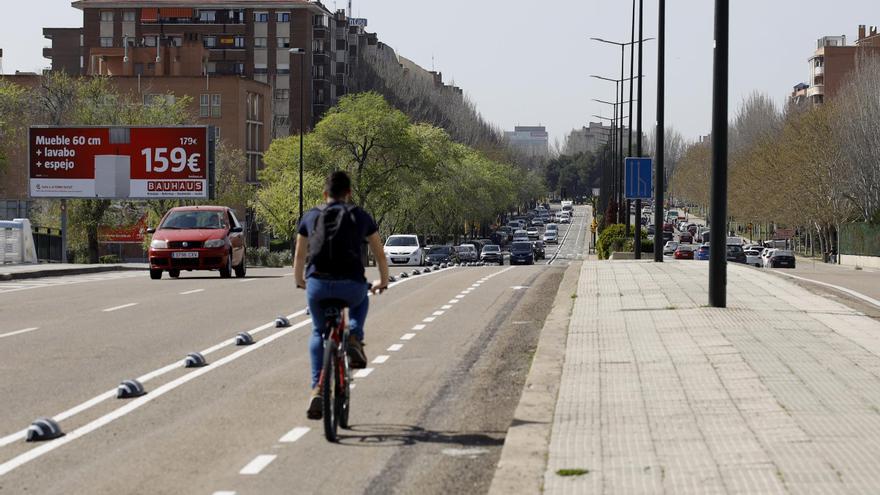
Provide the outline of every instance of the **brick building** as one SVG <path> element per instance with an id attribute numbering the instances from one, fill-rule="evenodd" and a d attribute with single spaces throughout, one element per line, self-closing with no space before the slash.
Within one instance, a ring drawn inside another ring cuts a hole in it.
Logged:
<path id="1" fill-rule="evenodd" d="M 809 61 L 810 67 L 810 78 L 806 88 L 796 86 L 792 95 L 793 101 L 808 101 L 814 103 L 821 103 L 827 98 L 833 98 L 847 82 L 850 72 L 856 68 L 860 57 L 880 55 L 880 37 L 875 26 L 868 29 L 865 25 L 859 25 L 858 38 L 854 45 L 848 45 L 846 35 L 836 36 L 826 36 L 819 39 L 817 43 L 818 47 Z"/>

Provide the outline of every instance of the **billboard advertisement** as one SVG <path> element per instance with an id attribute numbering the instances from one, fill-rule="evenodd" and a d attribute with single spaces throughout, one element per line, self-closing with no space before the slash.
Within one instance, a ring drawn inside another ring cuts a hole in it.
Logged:
<path id="1" fill-rule="evenodd" d="M 209 134 L 212 129 L 204 126 L 177 126 L 173 127 L 30 127 L 29 132 L 29 194 L 33 198 L 159 199 L 176 198 L 191 199 L 211 199 L 213 194 L 213 140 Z"/>

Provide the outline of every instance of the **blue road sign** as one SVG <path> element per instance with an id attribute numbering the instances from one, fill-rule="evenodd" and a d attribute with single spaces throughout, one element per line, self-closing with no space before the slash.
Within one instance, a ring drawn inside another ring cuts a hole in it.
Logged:
<path id="1" fill-rule="evenodd" d="M 625 158 L 625 199 L 651 199 L 652 195 L 653 173 L 652 158 Z"/>

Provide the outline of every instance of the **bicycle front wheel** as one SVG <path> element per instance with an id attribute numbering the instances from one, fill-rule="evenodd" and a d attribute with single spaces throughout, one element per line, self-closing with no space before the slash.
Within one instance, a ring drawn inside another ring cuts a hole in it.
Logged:
<path id="1" fill-rule="evenodd" d="M 338 392 L 338 356 L 335 343 L 328 339 L 324 344 L 323 374 L 322 391 L 322 408 L 325 437 L 329 442 L 336 442 L 337 438 L 338 418 L 336 405 L 337 401 L 336 395 Z"/>
<path id="2" fill-rule="evenodd" d="M 347 347 L 347 336 L 342 345 L 343 350 L 338 360 L 336 385 L 337 385 L 336 394 L 337 415 L 339 419 L 339 426 L 344 429 L 349 429 L 350 390 L 351 375 Z"/>

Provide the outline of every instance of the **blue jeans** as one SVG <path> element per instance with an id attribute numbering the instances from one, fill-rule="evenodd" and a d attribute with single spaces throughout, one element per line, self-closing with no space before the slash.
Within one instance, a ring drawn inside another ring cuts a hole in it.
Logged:
<path id="1" fill-rule="evenodd" d="M 307 281 L 306 288 L 307 303 L 313 324 L 313 330 L 310 341 L 311 368 L 312 374 L 311 387 L 314 388 L 318 383 L 323 363 L 323 330 L 325 326 L 324 313 L 320 305 L 321 301 L 327 299 L 337 299 L 345 301 L 348 305 L 348 322 L 351 335 L 363 341 L 364 336 L 363 326 L 367 316 L 369 305 L 368 284 L 362 281 L 348 280 L 329 280 L 310 277 Z"/>

